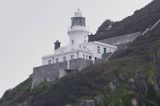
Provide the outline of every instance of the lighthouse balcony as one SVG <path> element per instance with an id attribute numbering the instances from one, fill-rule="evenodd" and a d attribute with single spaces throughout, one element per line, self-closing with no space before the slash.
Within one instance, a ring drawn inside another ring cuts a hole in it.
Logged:
<path id="1" fill-rule="evenodd" d="M 83 44 L 79 45 L 79 44 L 75 45 L 62 47 L 56 50 L 55 49 L 55 54 L 60 54 L 72 51 L 78 50 L 82 51 L 86 51 L 91 52 L 92 49 Z"/>
<path id="2" fill-rule="evenodd" d="M 68 34 L 74 33 L 77 32 L 89 32 L 88 28 L 87 28 L 83 26 L 72 26 L 74 27 L 69 27 L 68 30 Z"/>

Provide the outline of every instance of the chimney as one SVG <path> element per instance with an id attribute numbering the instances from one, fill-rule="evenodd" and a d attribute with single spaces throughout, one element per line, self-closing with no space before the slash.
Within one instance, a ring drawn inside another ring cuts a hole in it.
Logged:
<path id="1" fill-rule="evenodd" d="M 58 39 L 54 44 L 55 44 L 55 50 L 59 48 L 60 48 L 61 41 L 60 43 Z"/>
<path id="2" fill-rule="evenodd" d="M 94 35 L 91 33 L 91 35 L 88 35 L 89 40 L 88 41 L 90 42 L 95 41 Z"/>

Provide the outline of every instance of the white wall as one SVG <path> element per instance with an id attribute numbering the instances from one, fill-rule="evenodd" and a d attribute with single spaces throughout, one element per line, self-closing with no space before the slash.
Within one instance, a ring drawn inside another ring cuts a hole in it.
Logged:
<path id="1" fill-rule="evenodd" d="M 75 26 L 71 28 L 68 32 L 68 34 L 70 39 L 70 43 L 72 46 L 72 39 L 74 41 L 74 45 L 75 44 L 87 43 L 88 42 L 88 38 L 89 32 L 86 28 L 85 26 Z"/>
<path id="2" fill-rule="evenodd" d="M 44 65 L 49 64 L 49 60 L 51 64 L 56 63 L 56 59 L 58 58 L 58 62 L 63 62 L 63 60 L 64 62 L 63 57 L 66 57 L 67 62 L 69 60 L 71 60 L 71 55 L 74 55 L 74 59 L 80 58 L 89 59 L 89 55 L 90 56 L 92 57 L 92 61 L 94 61 L 96 56 L 97 59 L 101 59 L 102 57 L 103 52 L 104 54 L 104 48 L 106 48 L 106 52 L 108 53 L 110 52 L 114 52 L 117 48 L 114 46 L 98 42 L 87 42 L 89 43 L 85 43 L 76 45 L 69 45 L 64 48 L 57 50 L 58 52 L 57 51 L 54 55 L 46 56 L 42 58 L 43 64 Z M 97 46 L 101 47 L 100 48 L 100 50 L 101 51 L 97 52 Z M 78 55 L 77 53 L 78 51 Z"/>

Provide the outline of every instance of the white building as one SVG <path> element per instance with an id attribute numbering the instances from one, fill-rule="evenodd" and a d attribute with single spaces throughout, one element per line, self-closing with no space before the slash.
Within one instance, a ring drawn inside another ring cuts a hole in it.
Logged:
<path id="1" fill-rule="evenodd" d="M 114 52 L 117 48 L 116 46 L 111 45 L 100 42 L 95 41 L 89 42 L 88 43 L 88 38 L 89 32 L 86 27 L 85 19 L 86 18 L 82 16 L 82 14 L 79 9 L 75 12 L 74 17 L 71 18 L 71 25 L 68 31 L 68 36 L 69 34 L 70 41 L 68 45 L 64 47 L 60 47 L 60 42 L 58 41 L 55 42 L 55 53 L 50 55 L 44 56 L 42 57 L 43 65 L 45 65 L 57 63 L 65 61 L 67 61 L 75 59 L 80 59 L 78 58 L 90 60 L 94 62 L 97 59 L 101 59 L 103 54 L 106 53 Z"/>

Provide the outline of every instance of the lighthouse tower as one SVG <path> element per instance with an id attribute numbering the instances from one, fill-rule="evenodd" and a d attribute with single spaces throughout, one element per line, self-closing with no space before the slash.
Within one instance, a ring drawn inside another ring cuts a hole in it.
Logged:
<path id="1" fill-rule="evenodd" d="M 80 10 L 81 9 L 77 9 L 75 13 L 74 11 L 74 15 L 71 19 L 71 25 L 69 28 L 68 33 L 67 31 L 70 40 L 69 44 L 63 47 L 60 46 L 61 42 L 57 40 L 54 44 L 54 54 L 48 55 L 42 57 L 43 65 L 53 64 L 57 63 L 66 62 L 66 60 L 69 64 L 69 62 L 74 60 L 79 59 L 94 61 L 97 59 L 101 59 L 103 54 L 109 52 L 114 52 L 116 49 L 116 47 L 108 44 L 103 43 L 96 41 L 88 42 L 88 38 L 89 32 L 87 28 L 86 27 L 85 16 L 84 18 Z"/>
<path id="2" fill-rule="evenodd" d="M 117 50 L 117 47 L 109 44 L 103 43 L 98 41 L 94 41 L 88 42 L 88 38 L 89 32 L 86 27 L 85 18 L 86 17 L 83 17 L 81 12 L 80 9 L 76 9 L 78 10 L 74 13 L 74 15 L 71 19 L 71 25 L 68 31 L 68 34 L 70 41 L 68 45 L 62 47 L 60 46 L 61 42 L 57 40 L 54 44 L 54 53 L 47 55 L 43 56 L 42 59 L 42 66 L 34 68 L 34 71 L 32 79 L 32 87 L 33 87 L 39 84 L 39 83 L 47 80 L 48 81 L 55 81 L 63 77 L 71 72 L 78 70 L 80 71 L 84 68 L 91 64 L 93 64 L 97 62 L 101 62 L 98 60 L 107 60 L 109 56 L 111 56 L 112 53 Z"/>
<path id="3" fill-rule="evenodd" d="M 74 13 L 74 17 L 71 18 L 71 25 L 68 31 L 68 34 L 70 39 L 70 43 L 71 45 L 75 44 L 73 45 L 77 44 L 86 43 L 88 42 L 88 38 L 89 32 L 86 27 L 85 18 L 86 17 L 83 17 L 81 12 L 80 9 L 76 9 L 78 10 Z"/>

